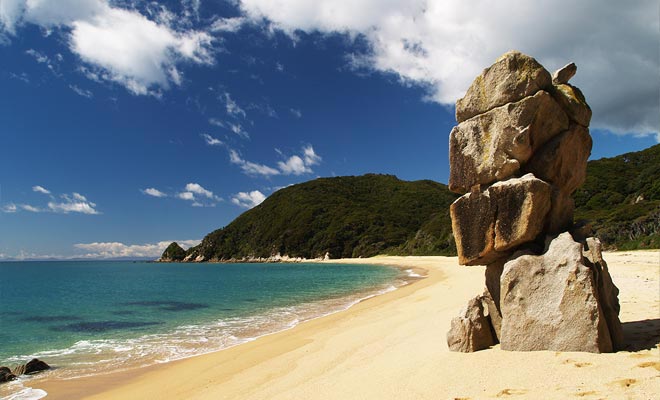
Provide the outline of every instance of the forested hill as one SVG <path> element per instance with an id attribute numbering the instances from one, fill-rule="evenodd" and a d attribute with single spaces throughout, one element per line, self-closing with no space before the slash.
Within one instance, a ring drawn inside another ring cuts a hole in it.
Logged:
<path id="1" fill-rule="evenodd" d="M 390 175 L 367 174 L 362 176 L 350 176 L 318 179 L 285 188 L 274 193 L 258 206 L 242 214 L 227 226 L 208 234 L 199 245 L 187 251 L 187 259 L 193 261 L 200 256 L 205 260 L 218 260 L 241 259 L 248 257 L 268 257 L 279 253 L 284 256 L 309 258 L 324 257 L 327 253 L 331 258 L 350 257 L 366 257 L 384 253 L 425 255 L 436 254 L 455 254 L 455 247 L 451 232 L 449 205 L 457 198 L 445 185 L 428 180 L 407 182 Z"/>
<path id="2" fill-rule="evenodd" d="M 292 257 L 315 258 L 328 254 L 330 258 L 351 257 L 367 257 L 379 254 L 404 255 L 456 255 L 449 214 L 449 206 L 457 197 L 445 185 L 428 180 L 407 182 L 390 175 L 367 174 L 362 176 L 352 176 L 318 179 L 281 189 L 270 196 L 260 205 L 242 214 L 230 224 L 207 235 L 199 245 L 185 251 L 172 246 L 163 254 L 163 260 L 177 261 L 185 257 L 188 261 L 241 260 L 252 258 L 267 258 L 277 254 Z M 660 144 L 642 151 L 588 162 L 586 183 L 576 193 L 576 220 L 587 220 L 608 249 L 660 248 Z"/>
<path id="3" fill-rule="evenodd" d="M 660 144 L 638 152 L 627 153 L 616 157 L 597 160 L 588 162 L 586 183 L 576 192 L 576 218 L 590 222 L 596 234 L 608 248 L 621 250 L 651 248 L 660 248 Z"/>

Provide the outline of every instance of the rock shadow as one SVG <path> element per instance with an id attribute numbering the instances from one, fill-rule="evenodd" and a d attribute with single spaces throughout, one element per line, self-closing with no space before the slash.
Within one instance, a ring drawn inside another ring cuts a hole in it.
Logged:
<path id="1" fill-rule="evenodd" d="M 654 349 L 660 345 L 660 318 L 656 319 L 650 319 L 638 321 L 624 322 L 622 325 L 624 335 L 624 339 L 626 346 L 621 350 L 630 351 L 637 351 Z"/>
<path id="2" fill-rule="evenodd" d="M 56 331 L 65 332 L 88 333 L 95 333 L 126 329 L 139 328 L 162 324 L 162 322 L 148 322 L 126 321 L 99 321 L 95 322 L 85 322 L 75 323 L 59 326 L 52 327 L 51 330 Z"/>
<path id="3" fill-rule="evenodd" d="M 174 301 L 163 301 L 157 300 L 155 301 L 137 301 L 124 303 L 121 305 L 128 306 L 136 306 L 153 307 L 163 311 L 170 311 L 175 312 L 193 310 L 204 308 L 208 308 L 209 304 L 193 303 Z"/>
<path id="4" fill-rule="evenodd" d="M 75 321 L 79 321 L 83 319 L 77 316 L 69 315 L 55 315 L 53 316 L 30 316 L 20 319 L 20 321 L 27 322 L 36 322 L 45 323 L 58 322 Z"/>

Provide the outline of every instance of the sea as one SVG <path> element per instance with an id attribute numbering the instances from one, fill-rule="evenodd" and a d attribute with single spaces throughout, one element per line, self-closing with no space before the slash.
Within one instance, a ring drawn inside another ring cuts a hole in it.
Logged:
<path id="1" fill-rule="evenodd" d="M 412 272 L 379 265 L 308 263 L 196 264 L 113 261 L 49 261 L 45 262 L 1 262 L 0 268 L 0 366 L 15 366 L 37 357 L 53 366 L 50 371 L 0 385 L 0 398 L 11 400 L 43 398 L 46 393 L 29 385 L 45 378 L 67 379 L 107 373 L 161 363 L 225 349 L 273 333 L 291 328 L 302 322 L 344 310 L 365 299 L 393 290 L 420 277 Z"/>

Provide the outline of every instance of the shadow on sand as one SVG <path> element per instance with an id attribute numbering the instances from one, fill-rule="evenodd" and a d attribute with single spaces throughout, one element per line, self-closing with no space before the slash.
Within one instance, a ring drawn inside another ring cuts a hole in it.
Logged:
<path id="1" fill-rule="evenodd" d="M 636 351 L 652 349 L 660 345 L 660 319 L 648 319 L 646 320 L 627 322 L 622 323 L 624 338 L 626 344 L 625 351 Z"/>

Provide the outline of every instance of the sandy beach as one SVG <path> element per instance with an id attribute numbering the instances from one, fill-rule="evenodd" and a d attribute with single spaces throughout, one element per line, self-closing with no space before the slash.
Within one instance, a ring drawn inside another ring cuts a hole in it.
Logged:
<path id="1" fill-rule="evenodd" d="M 499 398 L 560 399 L 574 398 L 597 399 L 657 399 L 660 395 L 660 253 L 655 251 L 605 253 L 614 282 L 620 288 L 621 315 L 628 348 L 613 354 L 554 352 L 505 352 L 496 347 L 471 354 L 453 353 L 448 350 L 445 337 L 452 319 L 471 297 L 483 290 L 483 267 L 459 267 L 455 257 L 378 257 L 369 259 L 335 260 L 331 262 L 383 264 L 413 269 L 428 277 L 400 289 L 362 302 L 346 311 L 303 323 L 290 330 L 263 337 L 251 342 L 218 352 L 133 371 L 65 381 L 52 380 L 36 381 L 30 386 L 47 390 L 49 399 L 91 398 L 96 399 L 477 399 Z"/>

